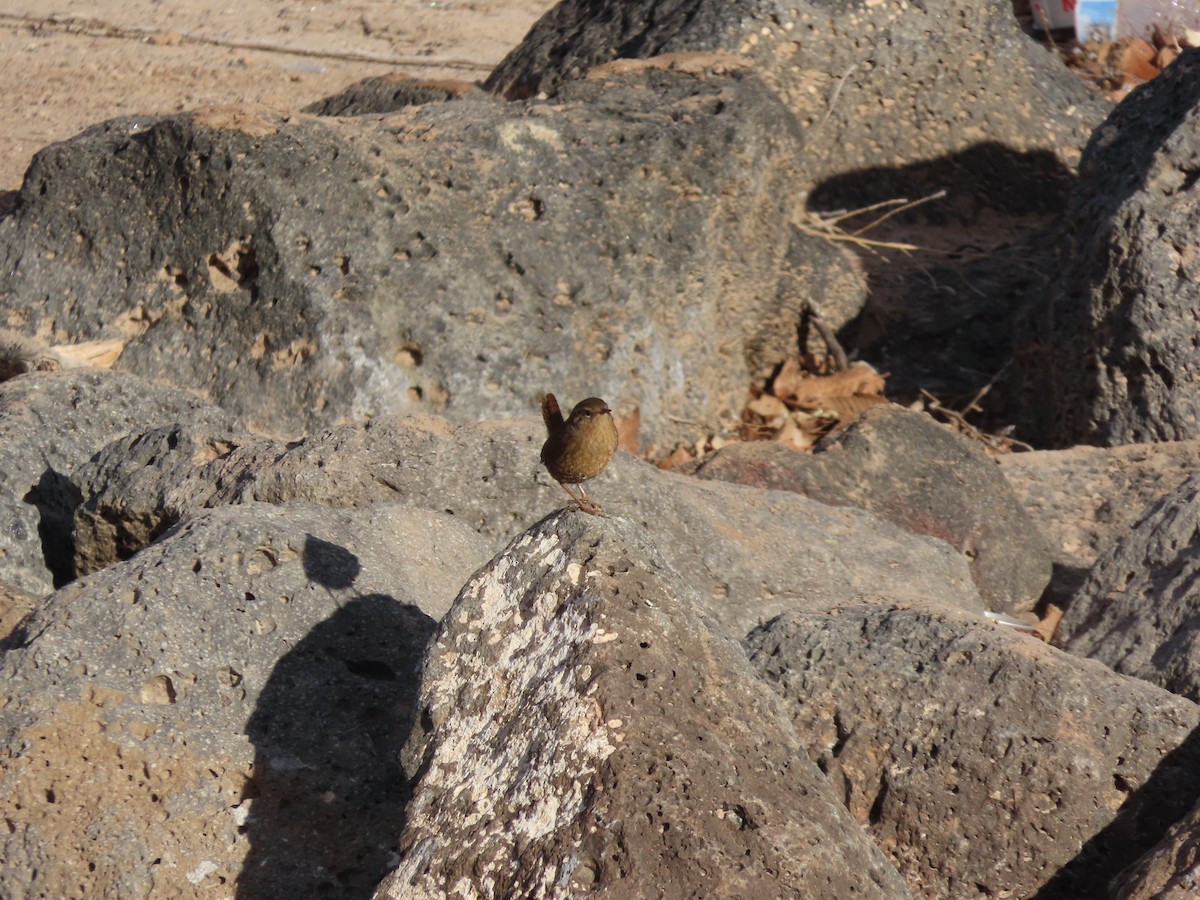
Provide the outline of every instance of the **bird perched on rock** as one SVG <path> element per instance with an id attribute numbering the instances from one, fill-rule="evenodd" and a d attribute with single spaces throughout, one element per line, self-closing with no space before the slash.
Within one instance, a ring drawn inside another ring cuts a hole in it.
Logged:
<path id="1" fill-rule="evenodd" d="M 549 392 L 542 401 L 542 412 L 548 435 L 541 451 L 541 460 L 551 475 L 567 492 L 583 512 L 604 516 L 603 509 L 588 497 L 582 486 L 583 482 L 600 474 L 613 458 L 618 444 L 618 432 L 609 408 L 603 400 L 593 397 L 584 400 L 575 405 L 565 423 L 555 395 Z M 579 497 L 570 489 L 569 484 L 580 484 Z"/>

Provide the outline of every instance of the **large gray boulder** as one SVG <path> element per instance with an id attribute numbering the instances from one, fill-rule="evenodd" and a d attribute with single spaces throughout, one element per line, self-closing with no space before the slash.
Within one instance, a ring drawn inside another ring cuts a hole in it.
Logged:
<path id="1" fill-rule="evenodd" d="M 974 581 L 989 608 L 1012 613 L 1033 608 L 1050 578 L 1052 560 L 1045 540 L 994 463 L 978 445 L 936 423 L 931 417 L 901 407 L 884 405 L 867 411 L 839 434 L 822 442 L 813 453 L 798 453 L 771 440 L 730 444 L 703 460 L 696 473 L 701 477 L 795 492 L 827 504 L 863 508 L 910 531 L 946 541 L 969 562 Z"/>
<path id="2" fill-rule="evenodd" d="M 755 677 L 737 643 L 713 633 L 699 598 L 657 552 L 644 529 L 626 521 L 564 511 L 547 518 L 522 535 L 468 583 L 445 618 L 426 655 L 418 712 L 419 725 L 404 750 L 405 767 L 418 775 L 400 843 L 401 862 L 376 893 L 377 900 L 457 897 L 907 897 L 903 882 L 838 801 L 833 787 L 807 758 L 778 698 Z"/>
<path id="3" fill-rule="evenodd" d="M 484 87 L 511 98 L 558 94 L 595 66 L 622 58 L 645 58 L 684 51 L 729 51 L 746 55 L 804 126 L 806 178 L 809 185 L 840 174 L 856 173 L 833 191 L 830 203 L 862 197 L 860 186 L 869 179 L 877 200 L 906 195 L 922 178 L 931 186 L 955 185 L 952 205 L 965 209 L 986 206 L 1008 208 L 1017 194 L 1049 209 L 1066 188 L 1082 144 L 1103 115 L 1103 105 L 1052 55 L 1021 32 L 1009 5 L 988 0 L 887 0 L 851 3 L 822 0 L 565 0 L 546 13 L 489 77 Z M 950 157 L 968 151 L 949 171 L 941 164 L 921 173 L 899 171 L 905 165 Z M 1021 191 L 1013 191 L 1012 175 L 1017 175 Z"/>
<path id="4" fill-rule="evenodd" d="M 238 416 L 244 429 L 288 436 L 374 415 L 440 412 L 465 420 L 526 413 L 549 388 L 573 396 L 601 395 L 622 412 L 640 406 L 644 438 L 668 446 L 702 420 L 712 429 L 736 420 L 751 373 L 783 357 L 764 358 L 762 347 L 794 343 L 796 303 L 780 293 L 780 269 L 793 237 L 788 226 L 799 189 L 800 144 L 792 115 L 744 63 L 722 59 L 618 72 L 577 83 L 551 103 L 503 104 L 486 95 L 404 108 L 391 116 L 321 117 L 211 108 L 167 118 L 114 120 L 40 152 L 27 174 L 15 213 L 0 220 L 0 302 L 31 331 L 52 329 L 56 340 L 124 336 L 128 341 L 116 367 L 200 392 Z"/>
<path id="5" fill-rule="evenodd" d="M 1200 136 L 1200 50 L 1188 50 L 1153 81 L 1133 91 L 1095 132 L 1081 162 L 1079 183 L 1062 219 L 1065 224 L 1057 267 L 1059 275 L 1044 297 L 1032 304 L 1018 331 L 1014 381 L 1017 420 L 1026 439 L 1058 447 L 1079 443 L 1111 445 L 1200 437 L 1200 353 L 1197 349 L 1195 309 L 1200 302 L 1200 259 L 1194 250 L 1200 237 L 1200 191 L 1194 179 Z"/>
<path id="6" fill-rule="evenodd" d="M 337 506 L 359 506 L 380 502 L 402 502 L 452 514 L 491 540 L 496 551 L 545 513 L 570 502 L 541 466 L 538 455 L 545 433 L 542 423 L 532 419 L 464 425 L 431 419 L 377 420 L 360 426 L 346 426 L 291 444 L 202 429 L 166 428 L 111 444 L 74 482 L 84 500 L 76 518 L 76 550 L 80 568 L 96 568 L 135 551 L 157 533 L 208 506 L 251 501 L 279 503 L 300 499 Z M 911 534 L 862 510 L 832 507 L 795 494 L 703 481 L 660 470 L 621 452 L 588 490 L 614 516 L 628 519 L 646 528 L 667 560 L 700 593 L 713 616 L 738 637 L 803 599 L 831 601 L 867 593 L 900 590 L 982 612 L 984 607 L 964 559 L 945 542 Z"/>
<path id="7" fill-rule="evenodd" d="M 909 260 L 883 248 L 860 250 L 872 296 L 849 316 L 831 317 L 845 344 L 890 373 L 893 396 L 913 399 L 922 388 L 963 403 L 1004 371 L 1012 356 L 1013 318 L 1043 295 L 1053 235 L 1021 238 L 1059 214 L 1068 199 L 1082 148 L 1109 109 L 1056 56 L 1021 31 L 1010 4 L 984 0 L 786 0 L 564 0 L 548 12 L 491 75 L 484 86 L 507 97 L 557 96 L 594 69 L 683 52 L 730 52 L 745 55 L 799 121 L 804 144 L 801 217 L 813 212 L 833 214 L 880 204 L 945 195 L 896 217 L 864 237 L 931 248 Z M 838 219 L 848 232 L 868 225 L 875 216 Z"/>
<path id="8" fill-rule="evenodd" d="M 1155 503 L 1132 528 L 1097 561 L 1077 594 L 1072 598 L 1056 633 L 1055 642 L 1071 652 L 1099 660 L 1119 672 L 1141 678 L 1195 700 L 1200 700 L 1200 476 L 1194 476 Z"/>
<path id="9" fill-rule="evenodd" d="M 1048 540 L 1054 561 L 1054 570 L 1049 595 L 1064 608 L 1098 558 L 1126 535 L 1151 505 L 1181 485 L 1200 468 L 1200 440 L 1131 445 L 1109 448 L 1079 446 L 1067 449 L 1004 454 L 997 458 L 999 467 L 1027 513 Z"/>
<path id="10" fill-rule="evenodd" d="M 746 642 L 752 665 L 778 690 L 790 707 L 793 723 L 815 761 L 837 786 L 847 805 L 905 877 L 914 896 L 955 899 L 967 895 L 1034 897 L 1065 900 L 1103 896 L 1109 880 L 1161 838 L 1200 796 L 1200 744 L 1191 736 L 1200 723 L 1200 709 L 1192 702 L 1051 648 L 1032 638 L 954 610 L 882 596 L 822 609 L 788 613 L 752 634 Z"/>
<path id="11" fill-rule="evenodd" d="M 94 369 L 70 369 L 56 372 L 32 373 L 0 383 L 0 580 L 37 595 L 46 595 L 75 576 L 71 539 L 74 510 L 79 498 L 68 481 L 77 468 L 114 439 L 169 423 L 189 421 L 199 427 L 230 428 L 234 417 L 181 390 L 151 383 L 133 376 Z"/>
<path id="12" fill-rule="evenodd" d="M 0 711 L 0 842 L 0 895 L 7 897 L 267 897 L 366 897 L 387 870 L 403 821 L 409 785 L 394 753 L 412 728 L 418 665 L 427 640 L 467 576 L 488 557 L 481 538 L 445 514 L 387 506 L 354 511 L 295 504 L 284 507 L 250 504 L 199 515 L 134 558 L 53 593 L 7 640 L 0 664 L 4 703 Z"/>

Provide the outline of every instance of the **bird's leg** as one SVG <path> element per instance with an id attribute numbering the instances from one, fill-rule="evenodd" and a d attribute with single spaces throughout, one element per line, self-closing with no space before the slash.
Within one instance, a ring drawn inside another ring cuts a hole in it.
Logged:
<path id="1" fill-rule="evenodd" d="M 559 483 L 577 505 L 580 510 L 590 514 L 603 517 L 607 517 L 602 508 L 588 498 L 582 486 L 579 488 L 581 496 L 577 496 L 571 490 L 566 483 L 560 482 Z"/>
<path id="2" fill-rule="evenodd" d="M 599 503 L 591 499 L 587 494 L 582 484 L 580 484 L 579 489 L 582 499 L 581 509 L 595 515 L 602 517 L 607 517 L 607 514 Z"/>

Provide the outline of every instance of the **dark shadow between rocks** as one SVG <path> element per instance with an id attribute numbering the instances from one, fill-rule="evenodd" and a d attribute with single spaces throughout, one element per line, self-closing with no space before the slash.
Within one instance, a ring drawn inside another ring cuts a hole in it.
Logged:
<path id="1" fill-rule="evenodd" d="M 38 529 L 44 563 L 52 575 L 54 588 L 60 588 L 74 580 L 77 576 L 74 560 L 74 512 L 82 501 L 82 495 L 66 476 L 52 469 L 47 469 L 34 487 L 29 490 L 22 499 L 37 508 L 39 516 Z"/>
<path id="2" fill-rule="evenodd" d="M 996 141 L 979 143 L 965 150 L 927 161 L 900 167 L 877 167 L 862 169 L 826 179 L 811 192 L 808 207 L 817 212 L 859 208 L 900 197 L 912 202 L 945 189 L 946 199 L 920 206 L 898 219 L 956 229 L 958 235 L 990 214 L 1007 217 L 1054 216 L 1065 207 L 1076 178 L 1050 151 L 1021 152 Z M 868 220 L 888 210 L 882 209 L 869 216 Z"/>
<path id="3" fill-rule="evenodd" d="M 400 764 L 400 751 L 412 728 L 422 656 L 437 623 L 417 607 L 378 593 L 354 598 L 316 626 L 275 665 L 246 727 L 255 749 L 254 773 L 244 795 L 251 800 L 244 828 L 251 845 L 238 885 L 238 900 L 286 897 L 370 898 L 376 886 L 397 863 L 395 852 L 411 790 Z M 328 545 L 304 550 L 328 554 Z"/>
<path id="4" fill-rule="evenodd" d="M 1050 265 L 1055 274 L 1055 285 L 1030 305 L 1014 336 L 1015 362 L 1011 387 L 1012 403 L 1027 411 L 1021 424 L 1026 439 L 1052 449 L 1084 443 L 1103 446 L 1185 439 L 1195 434 L 1196 409 L 1184 409 L 1179 423 L 1134 412 L 1143 419 L 1132 435 L 1121 431 L 1129 426 L 1105 420 L 1126 417 L 1096 408 L 1097 400 L 1111 393 L 1110 381 L 1126 384 L 1110 401 L 1123 411 L 1163 404 L 1155 389 L 1173 390 L 1178 368 L 1165 346 L 1147 347 L 1147 328 L 1129 308 L 1158 285 L 1143 284 L 1138 262 L 1146 241 L 1169 245 L 1178 240 L 1177 225 L 1161 212 L 1168 205 L 1188 209 L 1187 188 L 1196 175 L 1180 167 L 1177 184 L 1164 186 L 1162 172 L 1173 165 L 1155 162 L 1157 154 L 1194 112 L 1200 76 L 1200 50 L 1187 50 L 1157 78 L 1137 88 L 1096 128 L 1081 157 L 1079 180 L 1065 215 Z M 1171 312 L 1170 289 L 1155 309 L 1141 314 L 1165 329 Z M 1156 214 L 1163 217 L 1156 223 L 1157 237 L 1147 239 L 1135 222 Z M 1141 192 L 1151 209 L 1129 203 Z M 1182 345 L 1193 339 L 1186 327 Z M 1188 280 L 1181 268 L 1180 281 Z"/>
<path id="5" fill-rule="evenodd" d="M 1057 871 L 1032 898 L 1036 900 L 1074 900 L 1081 897 L 1108 896 L 1107 889 L 1114 878 L 1164 838 L 1169 828 L 1188 813 L 1200 798 L 1200 729 L 1194 729 L 1176 749 L 1166 755 L 1141 786 L 1132 790 L 1111 823 L 1088 841 L 1071 861 Z M 1113 776 L 1121 787 L 1121 774 L 1117 771 Z"/>
<path id="6" fill-rule="evenodd" d="M 1044 612 L 1047 605 L 1052 604 L 1064 611 L 1069 608 L 1072 599 L 1083 585 L 1090 571 L 1090 567 L 1073 566 L 1060 562 L 1053 562 L 1052 575 L 1040 599 L 1038 609 Z"/>
<path id="7" fill-rule="evenodd" d="M 838 332 L 842 344 L 889 375 L 888 392 L 892 398 L 910 402 L 925 388 L 950 405 L 965 404 L 977 391 L 1003 375 L 1013 356 L 1013 326 L 1026 305 L 1041 298 L 1052 273 L 1054 239 L 1060 226 L 1056 218 L 1066 206 L 1076 176 L 1047 151 L 1021 152 L 992 141 L 930 161 L 897 168 L 868 168 L 825 180 L 810 194 L 808 210 L 822 217 L 901 199 L 912 202 L 945 190 L 945 197 L 924 202 L 868 228 L 860 236 L 875 241 L 916 245 L 917 251 L 846 244 L 856 251 L 868 278 L 869 298 L 861 313 Z M 897 208 L 887 205 L 838 222 L 846 232 L 854 233 Z M 1005 410 L 998 410 L 989 418 L 1002 420 Z"/>

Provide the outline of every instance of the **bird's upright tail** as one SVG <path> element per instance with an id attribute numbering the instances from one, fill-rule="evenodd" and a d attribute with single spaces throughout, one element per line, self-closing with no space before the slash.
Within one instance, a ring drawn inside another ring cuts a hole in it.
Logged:
<path id="1" fill-rule="evenodd" d="M 563 426 L 564 420 L 557 399 L 553 393 L 547 393 L 542 402 L 542 415 L 547 429 L 550 434 L 554 433 Z"/>

